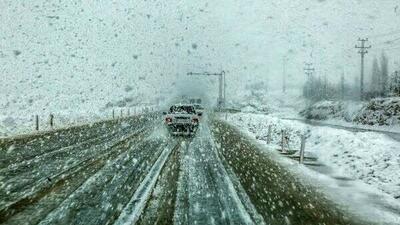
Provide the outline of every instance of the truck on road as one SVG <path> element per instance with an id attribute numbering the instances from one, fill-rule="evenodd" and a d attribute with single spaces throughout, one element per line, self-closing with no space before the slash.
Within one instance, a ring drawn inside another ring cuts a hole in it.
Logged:
<path id="1" fill-rule="evenodd" d="M 189 103 L 192 104 L 201 104 L 202 102 L 201 98 L 191 98 L 190 100 L 189 98 Z"/>
<path id="2" fill-rule="evenodd" d="M 204 107 L 200 104 L 196 104 L 198 103 L 194 104 L 195 110 L 198 116 L 202 116 L 204 113 Z"/>
<path id="3" fill-rule="evenodd" d="M 182 134 L 192 135 L 197 129 L 199 124 L 199 117 L 195 109 L 194 105 L 190 104 L 176 104 L 171 106 L 168 112 L 164 112 L 165 118 L 165 123 L 170 131 L 175 135 Z"/>

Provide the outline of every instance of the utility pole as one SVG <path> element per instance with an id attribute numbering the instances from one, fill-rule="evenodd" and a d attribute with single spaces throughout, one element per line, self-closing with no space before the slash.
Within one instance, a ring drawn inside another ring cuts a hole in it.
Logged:
<path id="1" fill-rule="evenodd" d="M 226 82 L 225 75 L 225 71 L 222 71 L 223 77 L 223 85 L 224 83 L 223 91 L 223 95 L 224 105 L 223 105 L 225 108 L 226 104 Z"/>
<path id="2" fill-rule="evenodd" d="M 286 55 L 283 59 L 283 79 L 282 92 L 285 93 L 286 91 L 286 67 L 287 59 Z"/>
<path id="3" fill-rule="evenodd" d="M 329 97 L 327 91 L 327 78 L 325 74 L 324 76 L 324 80 L 323 91 L 323 95 L 325 99 L 328 99 Z"/>
<path id="4" fill-rule="evenodd" d="M 344 91 L 345 87 L 344 82 L 345 84 L 344 77 L 344 72 L 342 72 L 341 79 L 341 99 L 344 100 L 345 90 Z"/>
<path id="5" fill-rule="evenodd" d="M 311 85 L 307 87 L 306 92 L 308 97 L 312 96 L 313 91 L 312 89 L 314 84 L 313 83 L 314 80 L 310 78 L 314 77 L 313 76 L 313 72 L 316 70 L 312 67 L 312 63 L 305 63 L 304 71 L 307 77 L 308 81 L 308 82 L 312 82 L 309 84 Z"/>
<path id="6" fill-rule="evenodd" d="M 313 73 L 315 70 L 312 66 L 314 64 L 310 63 L 305 63 L 305 67 L 304 69 L 306 76 L 307 74 L 307 78 L 308 78 L 312 77 Z"/>
<path id="7" fill-rule="evenodd" d="M 368 38 L 364 39 L 359 38 L 358 41 L 361 42 L 361 46 L 355 46 L 356 49 L 359 49 L 358 53 L 361 55 L 361 61 L 360 78 L 360 99 L 363 100 L 364 100 L 364 60 L 365 54 L 369 53 L 367 49 L 371 48 L 371 44 L 370 46 L 365 46 L 365 44 L 368 40 Z"/>
<path id="8" fill-rule="evenodd" d="M 225 93 L 226 95 L 225 89 L 226 85 L 225 80 L 225 71 L 220 72 L 222 73 L 212 73 L 206 72 L 200 73 L 196 73 L 190 72 L 186 74 L 189 76 L 194 76 L 192 75 L 200 76 L 198 75 L 207 76 L 218 76 L 219 80 L 219 89 L 218 94 L 219 92 L 218 101 L 217 99 L 218 108 L 221 109 L 224 107 L 225 107 Z"/>

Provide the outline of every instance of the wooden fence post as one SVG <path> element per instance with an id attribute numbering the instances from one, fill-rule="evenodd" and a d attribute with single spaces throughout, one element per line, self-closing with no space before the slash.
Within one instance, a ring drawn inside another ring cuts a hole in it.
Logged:
<path id="1" fill-rule="evenodd" d="M 305 148 L 305 139 L 306 141 L 305 135 L 301 135 L 301 143 L 300 152 L 299 163 L 302 164 L 303 164 L 304 160 Z"/>
<path id="2" fill-rule="evenodd" d="M 112 118 L 115 119 L 115 110 L 113 108 L 112 113 Z"/>
<path id="3" fill-rule="evenodd" d="M 52 114 L 50 114 L 50 118 L 49 121 L 51 130 L 52 128 L 53 130 L 54 122 L 54 115 Z"/>
<path id="4" fill-rule="evenodd" d="M 269 125 L 268 127 L 267 140 L 267 144 L 270 144 L 271 142 L 271 137 L 272 133 L 271 135 L 272 129 L 272 125 Z"/>
<path id="5" fill-rule="evenodd" d="M 123 109 L 121 109 L 120 112 L 120 117 L 123 118 Z"/>
<path id="6" fill-rule="evenodd" d="M 37 115 L 35 115 L 35 130 L 38 131 L 39 131 L 39 116 Z"/>

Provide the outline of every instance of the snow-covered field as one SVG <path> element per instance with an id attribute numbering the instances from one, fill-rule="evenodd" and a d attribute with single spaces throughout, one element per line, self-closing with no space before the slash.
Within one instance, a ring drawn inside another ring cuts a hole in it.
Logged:
<path id="1" fill-rule="evenodd" d="M 39 132 L 51 130 L 50 123 L 50 114 L 54 115 L 53 124 L 54 122 L 53 129 L 56 129 L 96 122 L 98 121 L 112 119 L 113 113 L 113 109 L 106 109 L 100 110 L 94 109 L 86 111 L 63 110 L 55 112 L 49 112 L 45 111 L 34 114 L 17 114 L 13 116 L 11 115 L 0 115 L 0 137 L 4 137 L 36 133 L 35 126 L 35 115 L 38 115 L 39 119 Z M 129 115 L 135 115 L 153 110 L 157 110 L 158 106 L 153 105 L 151 106 L 143 106 L 116 108 L 114 110 L 114 114 L 115 118 L 125 117 Z"/>
<path id="2" fill-rule="evenodd" d="M 289 135 L 291 148 L 295 149 L 299 149 L 300 145 L 300 135 L 304 133 L 307 137 L 306 146 L 306 155 L 312 155 L 317 156 L 319 161 L 333 169 L 336 176 L 362 180 L 363 182 L 376 188 L 397 198 L 400 198 L 400 143 L 386 136 L 386 135 L 373 132 L 353 132 L 326 127 L 318 127 L 307 125 L 301 122 L 284 120 L 268 115 L 244 113 L 230 114 L 227 116 L 229 122 L 244 130 L 265 144 L 269 125 L 272 125 L 272 138 L 271 149 L 275 149 L 280 143 L 281 138 L 280 135 L 281 130 L 285 130 Z"/>

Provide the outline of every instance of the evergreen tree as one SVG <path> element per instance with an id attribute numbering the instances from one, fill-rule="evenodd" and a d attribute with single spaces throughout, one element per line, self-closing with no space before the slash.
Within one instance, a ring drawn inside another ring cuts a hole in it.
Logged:
<path id="1" fill-rule="evenodd" d="M 381 68 L 380 66 L 381 72 L 379 81 L 380 86 L 380 90 L 381 96 L 383 96 L 387 94 L 388 90 L 387 86 L 388 82 L 389 74 L 388 63 L 388 59 L 385 53 L 383 52 L 382 51 L 381 60 Z"/>
<path id="2" fill-rule="evenodd" d="M 395 96 L 399 96 L 400 98 L 400 72 L 398 71 L 394 72 L 390 78 L 390 92 Z"/>
<path id="3" fill-rule="evenodd" d="M 375 57 L 373 61 L 372 69 L 371 86 L 370 91 L 374 93 L 376 93 L 380 91 L 380 85 L 381 71 L 380 71 L 378 59 Z"/>
<path id="4" fill-rule="evenodd" d="M 331 84 L 327 81 L 326 77 L 323 79 L 319 78 L 321 77 L 316 78 L 312 76 L 310 76 L 307 80 L 303 88 L 303 96 L 313 101 L 329 100 L 338 99 L 340 95 L 340 87 Z"/>

